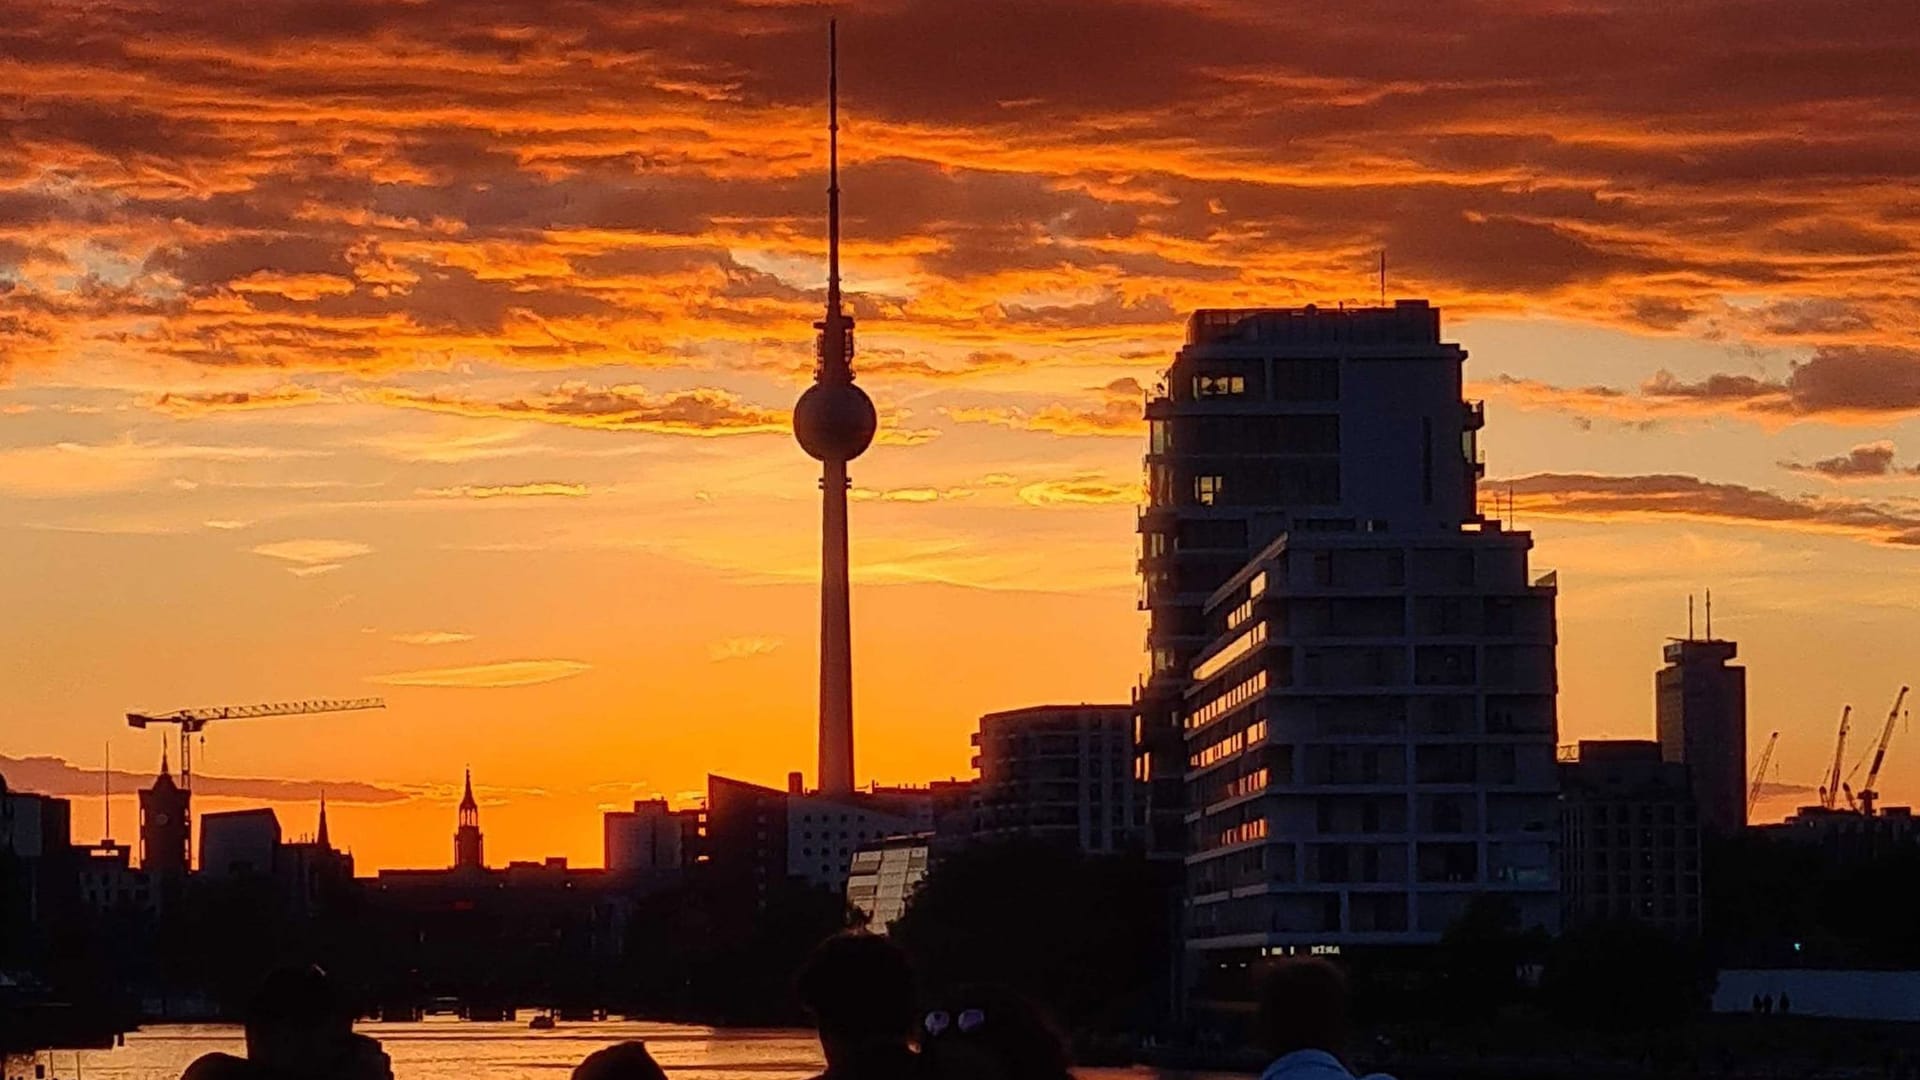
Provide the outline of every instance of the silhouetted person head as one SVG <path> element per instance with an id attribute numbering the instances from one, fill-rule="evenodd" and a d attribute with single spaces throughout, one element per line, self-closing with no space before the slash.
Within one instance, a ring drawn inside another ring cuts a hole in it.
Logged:
<path id="1" fill-rule="evenodd" d="M 907 1050 L 915 1020 L 915 991 L 912 970 L 904 954 L 888 940 L 868 933 L 848 932 L 829 938 L 817 948 L 796 977 L 798 999 L 814 1020 L 831 1070 L 867 1053 Z"/>
<path id="2" fill-rule="evenodd" d="M 181 1080 L 263 1080 L 265 1073 L 251 1064 L 245 1059 L 221 1052 L 211 1052 L 198 1057 L 183 1071 Z"/>
<path id="3" fill-rule="evenodd" d="M 353 1010 L 345 1005 L 332 980 L 317 966 L 279 968 L 269 974 L 246 1008 L 244 1025 L 248 1062 L 279 1076 L 341 1078 L 378 1078 L 391 1076 L 390 1066 L 376 1041 L 352 1032 Z"/>
<path id="4" fill-rule="evenodd" d="M 1260 974 L 1256 991 L 1256 1036 L 1267 1051 L 1278 1057 L 1300 1050 L 1320 1050 L 1339 1057 L 1344 1051 L 1350 1031 L 1350 994 L 1347 980 L 1340 968 L 1320 958 L 1294 958 L 1274 961 Z"/>
<path id="5" fill-rule="evenodd" d="M 589 1055 L 573 1071 L 571 1080 L 666 1080 L 666 1075 L 641 1041 L 627 1041 L 603 1048 Z"/>
<path id="6" fill-rule="evenodd" d="M 946 996 L 942 1006 L 926 1014 L 922 1022 L 923 1055 L 935 1080 L 1071 1080 L 1066 1042 L 1038 1007 L 1016 994 L 994 987 L 969 987 Z"/>

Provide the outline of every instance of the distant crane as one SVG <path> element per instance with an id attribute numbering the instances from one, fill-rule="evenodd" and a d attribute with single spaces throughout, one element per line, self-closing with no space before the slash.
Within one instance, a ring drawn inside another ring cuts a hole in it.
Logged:
<path id="1" fill-rule="evenodd" d="M 257 718 L 315 714 L 385 708 L 384 700 L 377 697 L 329 700 L 322 699 L 270 704 L 183 709 L 164 713 L 129 712 L 125 715 L 130 726 L 143 729 L 152 724 L 178 724 L 180 729 L 181 788 L 191 792 L 191 736 L 202 732 L 207 723 L 216 720 Z"/>
<path id="2" fill-rule="evenodd" d="M 1819 789 L 1822 808 L 1829 810 L 1834 810 L 1840 796 L 1841 780 L 1841 772 L 1845 747 L 1849 730 L 1851 704 L 1844 706 L 1838 732 L 1837 741 L 1827 782 Z"/>
<path id="3" fill-rule="evenodd" d="M 1858 797 L 1860 812 L 1868 816 L 1873 814 L 1878 795 L 1876 785 L 1892 735 L 1904 701 L 1909 691 L 1909 687 L 1902 685 L 1899 690 L 1894 703 L 1890 710 L 1872 758 L 1872 762 Z"/>
<path id="4" fill-rule="evenodd" d="M 1776 746 L 1779 732 L 1775 731 L 1770 736 L 1750 781 L 1746 810 L 1746 818 L 1750 822 L 1758 801 L 1765 776 Z"/>

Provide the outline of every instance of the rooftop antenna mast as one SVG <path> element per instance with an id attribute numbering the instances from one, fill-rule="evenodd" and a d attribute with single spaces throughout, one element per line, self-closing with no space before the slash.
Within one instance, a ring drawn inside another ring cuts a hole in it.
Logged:
<path id="1" fill-rule="evenodd" d="M 1386 307 L 1386 290 L 1387 256 L 1386 248 L 1384 246 L 1379 250 L 1378 269 L 1379 301 L 1381 307 Z"/>
<path id="2" fill-rule="evenodd" d="M 1695 599 L 1694 595 L 1690 593 L 1688 599 L 1688 614 L 1689 618 L 1687 640 L 1691 641 L 1695 640 Z"/>
<path id="3" fill-rule="evenodd" d="M 1705 627 L 1706 639 L 1710 641 L 1714 640 L 1712 630 L 1712 612 L 1711 589 L 1707 588 L 1705 592 Z"/>

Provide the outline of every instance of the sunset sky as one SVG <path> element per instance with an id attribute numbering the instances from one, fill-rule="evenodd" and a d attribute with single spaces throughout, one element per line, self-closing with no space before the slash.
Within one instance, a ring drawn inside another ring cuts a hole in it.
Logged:
<path id="1" fill-rule="evenodd" d="M 1143 661 L 1133 573 L 1142 401 L 1197 307 L 1372 301 L 1384 245 L 1390 296 L 1431 299 L 1488 409 L 1489 478 L 1561 580 L 1561 738 L 1647 736 L 1662 637 L 1685 632 L 1687 592 L 1713 588 L 1716 632 L 1739 640 L 1751 683 L 1753 752 L 1779 729 L 1774 817 L 1811 798 L 1845 702 L 1860 746 L 1920 671 L 1920 22 L 1910 1 L 1359 0 L 1341 5 L 1197 0 L 817 4 L 758 2 L 0 0 L 0 755 L 10 784 L 77 795 L 95 792 L 108 740 L 123 794 L 156 766 L 163 735 L 127 729 L 126 710 L 382 693 L 387 711 L 213 724 L 200 765 L 211 781 L 201 810 L 272 801 L 288 833 L 306 832 L 325 787 L 334 837 L 370 868 L 448 863 L 461 768 L 472 765 L 491 857 L 600 859 L 600 808 L 699 791 L 709 770 L 772 784 L 813 760 L 819 473 L 786 432 L 823 296 L 824 22 L 840 16 L 847 278 L 860 333 L 856 370 L 882 412 L 880 442 L 852 468 L 857 770 L 863 782 L 964 776 L 978 713 L 1042 701 L 1125 700 Z M 1890 801 L 1920 800 L 1920 736 L 1898 730 L 1882 787 Z M 78 839 L 99 835 L 99 800 L 75 800 Z M 114 834 L 132 840 L 131 794 L 116 801 Z"/>

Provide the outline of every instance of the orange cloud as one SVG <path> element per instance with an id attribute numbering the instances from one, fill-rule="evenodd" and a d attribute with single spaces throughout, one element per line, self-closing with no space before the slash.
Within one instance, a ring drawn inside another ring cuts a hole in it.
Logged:
<path id="1" fill-rule="evenodd" d="M 330 296 L 339 296 L 352 293 L 356 287 L 355 282 L 348 278 L 322 273 L 281 273 L 268 269 L 262 269 L 230 282 L 228 287 L 239 293 L 268 293 L 294 301 L 311 301 Z"/>
<path id="2" fill-rule="evenodd" d="M 1144 407 L 1145 390 L 1136 379 L 1122 378 L 1096 390 L 1097 400 L 1094 404 L 1052 403 L 1033 410 L 1010 406 L 957 406 L 943 410 L 948 417 L 960 423 L 983 423 L 1012 429 L 1070 436 L 1098 436 L 1137 437 L 1145 432 Z"/>
<path id="3" fill-rule="evenodd" d="M 394 389 L 375 390 L 373 400 L 386 405 L 451 413 L 467 417 L 530 420 L 592 429 L 636 431 L 704 437 L 749 434 L 785 433 L 790 430 L 790 413 L 749 404 L 727 390 L 703 388 L 657 395 L 638 385 L 595 387 L 577 381 L 562 384 L 549 393 L 501 401 L 462 398 Z"/>
<path id="4" fill-rule="evenodd" d="M 391 640 L 399 643 L 426 646 L 462 643 L 473 640 L 473 634 L 451 631 L 423 631 L 392 635 Z"/>
<path id="5" fill-rule="evenodd" d="M 416 494 L 432 498 L 469 499 L 483 499 L 545 497 L 584 497 L 590 494 L 590 489 L 582 484 L 546 482 L 506 485 L 459 485 L 451 487 L 417 489 Z"/>
<path id="6" fill-rule="evenodd" d="M 1115 504 L 1134 504 L 1140 501 L 1142 494 L 1139 483 L 1116 481 L 1095 475 L 1087 475 L 1065 480 L 1042 481 L 1024 486 L 1019 491 L 1019 500 L 1030 505 L 1047 507 L 1058 506 Z"/>
<path id="7" fill-rule="evenodd" d="M 1858 499 L 1811 497 L 1794 498 L 1736 484 L 1711 482 L 1679 474 L 1618 476 L 1586 474 L 1539 474 L 1489 483 L 1491 489 L 1513 493 L 1516 513 L 1592 521 L 1631 520 L 1688 520 L 1844 536 L 1904 546 L 1920 546 L 1920 516 L 1886 505 Z"/>
<path id="8" fill-rule="evenodd" d="M 262 391 L 167 392 L 150 399 L 150 408 L 181 418 L 202 416 L 210 413 L 286 407 L 319 403 L 327 398 L 317 390 L 295 386 L 286 386 Z"/>
<path id="9" fill-rule="evenodd" d="M 778 650 L 785 643 L 777 637 L 750 636 L 728 638 L 713 644 L 709 649 L 710 659 L 716 662 L 744 659 L 768 655 Z"/>
<path id="10" fill-rule="evenodd" d="M 387 685 L 421 687 L 476 689 L 512 688 L 542 684 L 573 677 L 590 670 L 592 665 L 580 661 L 557 659 L 504 661 L 470 666 L 421 670 L 370 676 L 368 681 Z"/>
<path id="11" fill-rule="evenodd" d="M 1470 386 L 1470 392 L 1509 401 L 1521 409 L 1545 409 L 1589 417 L 1639 423 L 1682 417 L 1730 417 L 1773 427 L 1803 419 L 1845 424 L 1881 423 L 1920 414 L 1920 350 L 1892 347 L 1825 346 L 1790 366 L 1786 376 L 1778 378 L 1742 373 L 1718 373 L 1690 381 L 1661 370 L 1633 390 L 1601 386 L 1571 388 L 1505 376 Z"/>

